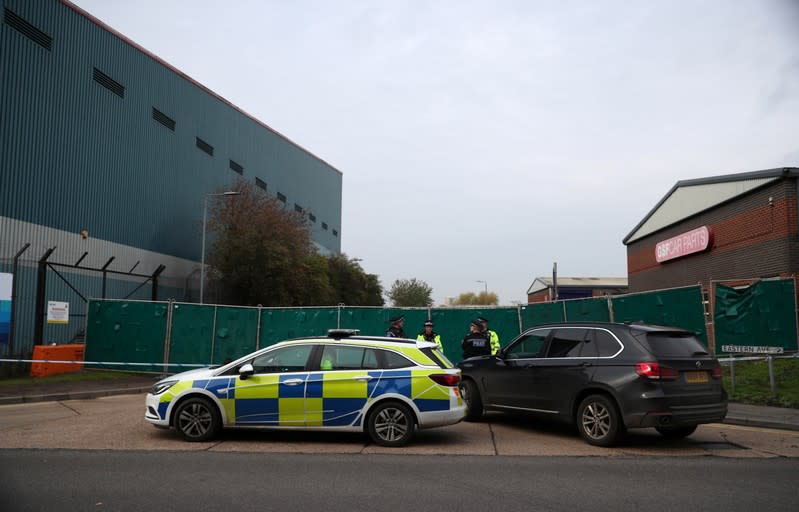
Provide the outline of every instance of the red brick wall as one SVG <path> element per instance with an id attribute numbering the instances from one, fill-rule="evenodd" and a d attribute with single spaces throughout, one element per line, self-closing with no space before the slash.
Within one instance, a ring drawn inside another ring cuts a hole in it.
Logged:
<path id="1" fill-rule="evenodd" d="M 535 303 L 546 302 L 550 300 L 549 293 L 549 289 L 532 294 L 528 294 L 528 304 Z"/>
<path id="2" fill-rule="evenodd" d="M 707 284 L 710 279 L 740 279 L 788 275 L 799 272 L 799 248 L 796 179 L 785 178 L 670 227 L 629 244 L 627 248 L 629 291 L 634 292 L 694 284 L 701 282 Z M 708 251 L 657 264 L 655 257 L 656 243 L 704 225 L 709 226 L 714 234 L 714 244 Z M 773 198 L 771 206 L 768 199 Z"/>

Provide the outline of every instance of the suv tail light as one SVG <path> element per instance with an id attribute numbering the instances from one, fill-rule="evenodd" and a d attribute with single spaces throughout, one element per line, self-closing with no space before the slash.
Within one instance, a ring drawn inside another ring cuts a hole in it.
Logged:
<path id="1" fill-rule="evenodd" d="M 458 386 L 461 379 L 460 374 L 432 374 L 428 377 L 438 384 L 443 386 L 454 387 Z"/>
<path id="2" fill-rule="evenodd" d="M 636 364 L 636 372 L 637 374 L 653 380 L 671 380 L 676 379 L 679 375 L 679 371 L 661 366 L 658 362 L 640 362 Z"/>
<path id="3" fill-rule="evenodd" d="M 714 368 L 711 370 L 711 374 L 712 378 L 718 379 L 722 377 L 723 373 L 722 367 L 721 366 Z"/>

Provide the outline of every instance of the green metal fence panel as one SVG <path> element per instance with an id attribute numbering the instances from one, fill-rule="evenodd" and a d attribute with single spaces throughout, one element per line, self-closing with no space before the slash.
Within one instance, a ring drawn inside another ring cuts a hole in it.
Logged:
<path id="1" fill-rule="evenodd" d="M 173 303 L 172 308 L 172 324 L 169 354 L 169 364 L 211 364 L 212 356 L 213 331 L 215 306 L 211 305 L 204 305 L 180 303 Z"/>
<path id="2" fill-rule="evenodd" d="M 697 337 L 707 346 L 708 345 L 702 290 L 700 286 L 693 286 L 622 296 L 611 297 L 615 322 L 631 322 L 640 321 L 653 324 L 677 327 L 696 333 Z"/>
<path id="3" fill-rule="evenodd" d="M 571 322 L 587 321 L 610 322 L 610 317 L 607 299 L 603 297 L 599 298 L 569 300 L 565 301 L 566 315 L 567 320 Z"/>
<path id="4" fill-rule="evenodd" d="M 501 346 L 505 346 L 520 333 L 519 328 L 519 317 L 517 308 L 488 308 L 448 309 L 432 309 L 431 316 L 434 323 L 434 330 L 440 335 L 445 354 L 452 362 L 458 362 L 462 360 L 461 340 L 469 333 L 470 322 L 480 316 L 489 320 L 489 328 L 497 333 Z M 420 322 L 418 329 L 414 335 L 423 329 Z M 406 321 L 406 333 L 408 324 Z"/>
<path id="5" fill-rule="evenodd" d="M 780 348 L 784 351 L 797 350 L 797 333 L 795 303 L 795 284 L 793 280 L 772 280 L 758 282 L 744 289 L 736 289 L 719 284 L 716 284 L 714 314 L 716 353 L 765 351 L 759 347 L 769 347 Z"/>
<path id="6" fill-rule="evenodd" d="M 563 303 L 533 303 L 522 307 L 521 312 L 523 328 L 525 330 L 542 324 L 560 322 L 564 322 L 564 308 Z"/>
<path id="7" fill-rule="evenodd" d="M 97 301 L 93 300 L 89 302 L 85 351 L 85 361 L 156 363 L 163 363 L 163 347 L 167 326 L 168 302 L 105 301 Z M 125 368 L 115 365 L 100 367 L 115 369 Z M 127 369 L 141 370 L 143 367 L 132 367 Z M 155 367 L 146 369 L 161 369 Z"/>
<path id="8" fill-rule="evenodd" d="M 338 308 L 267 308 L 261 310 L 260 349 L 284 340 L 301 337 L 326 335 L 328 329 L 337 327 Z"/>
<path id="9" fill-rule="evenodd" d="M 359 329 L 362 335 L 377 336 L 384 336 L 390 326 L 390 319 L 396 316 L 404 315 L 404 331 L 408 337 L 414 339 L 423 326 L 424 321 L 428 318 L 428 308 L 380 308 L 358 307 L 342 307 L 341 314 L 341 328 L 350 329 Z"/>
<path id="10" fill-rule="evenodd" d="M 255 351 L 258 343 L 258 320 L 259 310 L 255 308 L 217 306 L 213 345 L 213 364 L 221 364 L 231 361 Z"/>

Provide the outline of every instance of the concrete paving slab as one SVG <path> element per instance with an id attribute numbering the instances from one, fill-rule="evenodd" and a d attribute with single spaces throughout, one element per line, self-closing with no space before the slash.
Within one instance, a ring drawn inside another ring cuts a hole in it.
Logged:
<path id="1" fill-rule="evenodd" d="M 370 454 L 390 454 L 395 455 L 399 454 L 416 455 L 496 455 L 489 424 L 461 422 L 457 424 L 445 427 L 417 431 L 416 436 L 411 440 L 410 444 L 402 448 L 389 448 L 371 444 L 364 448 L 363 453 Z"/>
<path id="2" fill-rule="evenodd" d="M 752 457 L 756 456 L 763 457 L 799 457 L 799 432 L 756 427 L 721 424 L 702 425 L 703 429 L 714 432 L 728 443 L 748 449 L 752 454 L 741 454 L 742 457 Z M 719 456 L 734 456 L 729 453 L 718 453 Z"/>
<path id="3" fill-rule="evenodd" d="M 25 408 L 17 407 L 7 407 L 2 409 L 2 414 L 0 414 L 0 432 L 11 429 L 29 426 L 34 426 L 54 420 L 73 417 L 79 414 L 58 402 L 41 402 L 32 404 Z"/>

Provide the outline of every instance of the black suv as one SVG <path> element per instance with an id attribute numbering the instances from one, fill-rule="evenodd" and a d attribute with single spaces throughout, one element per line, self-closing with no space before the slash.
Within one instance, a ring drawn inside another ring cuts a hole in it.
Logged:
<path id="1" fill-rule="evenodd" d="M 727 411 L 727 395 L 722 386 L 722 372 L 720 364 L 691 332 L 675 328 L 641 324 L 591 323 L 561 323 L 543 325 L 527 330 L 495 355 L 469 358 L 458 364 L 462 371 L 461 393 L 468 407 L 466 420 L 478 420 L 486 410 L 528 412 L 565 420 L 575 424 L 584 440 L 593 445 L 612 446 L 628 428 L 654 427 L 665 437 L 680 438 L 693 434 L 698 424 L 722 421 Z"/>

